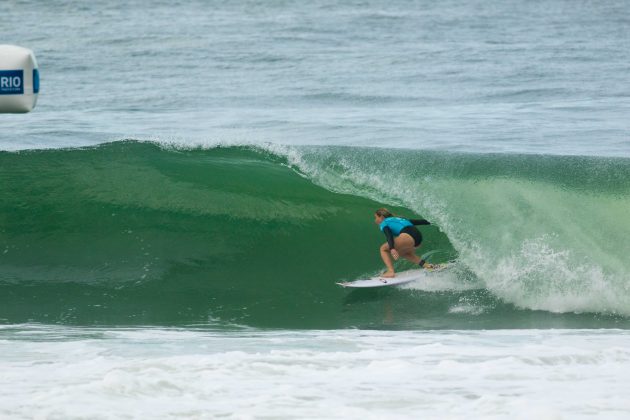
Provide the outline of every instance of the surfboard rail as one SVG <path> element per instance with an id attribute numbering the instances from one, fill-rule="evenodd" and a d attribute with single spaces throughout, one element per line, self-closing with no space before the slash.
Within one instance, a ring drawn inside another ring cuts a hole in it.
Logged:
<path id="1" fill-rule="evenodd" d="M 436 264 L 433 268 L 427 269 L 414 269 L 405 271 L 398 273 L 395 277 L 389 278 L 378 276 L 366 279 L 358 279 L 353 281 L 343 282 L 336 282 L 335 284 L 339 285 L 345 288 L 368 288 L 394 286 L 402 285 L 421 279 L 429 273 L 443 270 L 443 269 L 447 268 L 448 264 Z"/>

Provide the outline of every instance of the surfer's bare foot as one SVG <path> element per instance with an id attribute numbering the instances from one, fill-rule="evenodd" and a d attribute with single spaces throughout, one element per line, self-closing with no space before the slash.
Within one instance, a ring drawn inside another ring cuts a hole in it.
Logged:
<path id="1" fill-rule="evenodd" d="M 388 278 L 392 278 L 395 277 L 395 272 L 391 271 L 387 271 L 383 273 L 382 273 L 380 277 Z"/>
<path id="2" fill-rule="evenodd" d="M 430 263 L 426 262 L 425 262 L 423 266 L 424 269 L 434 269 L 435 267 L 436 266 Z"/>

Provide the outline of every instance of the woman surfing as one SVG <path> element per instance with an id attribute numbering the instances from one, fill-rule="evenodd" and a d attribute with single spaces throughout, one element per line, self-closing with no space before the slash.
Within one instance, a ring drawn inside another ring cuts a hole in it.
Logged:
<path id="1" fill-rule="evenodd" d="M 392 261 L 390 255 L 396 260 L 401 256 L 411 262 L 423 268 L 433 268 L 432 264 L 428 263 L 415 254 L 415 249 L 421 246 L 422 240 L 422 235 L 415 225 L 430 225 L 429 221 L 422 219 L 407 219 L 395 216 L 385 208 L 381 208 L 376 211 L 374 221 L 385 235 L 388 240 L 380 248 L 380 254 L 388 270 L 380 276 L 388 278 L 395 277 L 395 273 Z"/>

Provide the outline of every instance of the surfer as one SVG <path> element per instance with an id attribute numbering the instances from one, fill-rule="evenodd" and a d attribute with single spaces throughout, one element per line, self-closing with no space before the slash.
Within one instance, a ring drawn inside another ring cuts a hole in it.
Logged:
<path id="1" fill-rule="evenodd" d="M 380 276 L 385 277 L 395 277 L 395 273 L 392 261 L 390 255 L 396 260 L 401 256 L 411 262 L 418 265 L 423 268 L 433 268 L 432 264 L 426 262 L 415 254 L 415 249 L 421 246 L 422 240 L 421 232 L 414 225 L 430 225 L 429 221 L 422 219 L 407 219 L 395 216 L 385 208 L 381 208 L 376 211 L 374 221 L 385 235 L 388 240 L 380 248 L 380 254 L 388 270 Z"/>

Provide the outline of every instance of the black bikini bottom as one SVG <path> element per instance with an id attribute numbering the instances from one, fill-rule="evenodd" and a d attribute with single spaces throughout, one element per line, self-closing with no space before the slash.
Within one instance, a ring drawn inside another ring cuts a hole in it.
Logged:
<path id="1" fill-rule="evenodd" d="M 422 243 L 422 235 L 419 231 L 415 226 L 407 226 L 402 229 L 400 233 L 405 233 L 411 236 L 414 240 L 414 246 L 417 247 Z"/>

